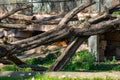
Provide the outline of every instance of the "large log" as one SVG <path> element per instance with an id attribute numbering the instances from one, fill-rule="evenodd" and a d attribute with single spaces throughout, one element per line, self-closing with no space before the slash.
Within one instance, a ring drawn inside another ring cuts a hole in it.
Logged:
<path id="1" fill-rule="evenodd" d="M 22 24 L 6 24 L 0 23 L 0 28 L 4 28 L 11 29 L 26 29 L 26 26 L 28 25 Z"/>
<path id="2" fill-rule="evenodd" d="M 119 19 L 113 19 L 115 20 L 111 20 L 104 22 L 102 22 L 98 24 L 93 24 L 92 26 L 92 23 L 90 27 L 90 25 L 86 26 L 88 25 L 83 25 L 88 27 L 86 27 L 82 29 L 76 28 L 78 29 L 70 27 L 66 27 L 66 29 L 60 30 L 58 28 L 54 30 L 54 33 L 53 30 L 51 30 L 51 34 L 48 33 L 49 31 L 45 33 L 41 34 L 31 38 L 29 38 L 25 40 L 20 41 L 16 43 L 13 43 L 16 45 L 12 45 L 10 49 L 9 49 L 10 51 L 13 50 L 10 54 L 16 54 L 17 52 L 26 51 L 26 50 L 34 48 L 39 46 L 42 45 L 57 41 L 58 40 L 65 38 L 67 36 L 72 35 L 77 36 L 75 35 L 80 36 L 86 36 L 95 34 L 102 33 L 111 28 L 112 27 L 114 26 L 112 25 L 119 24 L 120 20 L 119 22 Z M 63 33 L 65 34 L 62 34 Z"/>
<path id="3" fill-rule="evenodd" d="M 12 62 L 6 59 L 2 58 L 1 60 L 0 58 L 0 63 L 5 64 L 11 64 Z"/>
<path id="4" fill-rule="evenodd" d="M 58 40 L 65 38 L 65 37 L 70 35 L 77 36 L 75 35 L 80 36 L 86 36 L 98 34 L 103 33 L 109 30 L 113 30 L 115 27 L 115 25 L 119 25 L 120 23 L 120 18 L 118 18 L 114 19 L 105 21 L 103 19 L 103 22 L 100 22 L 96 24 L 86 25 L 82 25 L 87 27 L 79 28 L 65 27 L 68 29 L 64 29 L 60 31 L 59 30 L 57 31 L 56 29 L 56 34 L 53 34 L 49 35 L 49 33 L 47 37 L 47 35 L 43 33 L 41 38 L 40 39 L 38 37 L 34 38 L 36 37 L 32 37 L 30 41 L 29 39 L 27 40 L 32 42 L 27 42 L 23 44 L 19 44 L 13 43 L 16 45 L 7 45 L 0 48 L 4 48 L 1 50 L 5 50 L 12 53 L 9 53 L 12 54 L 14 53 L 15 55 L 17 52 L 26 51 L 26 50 L 34 48 L 39 46 L 42 45 L 57 41 Z M 38 38 L 37 40 L 34 39 Z M 7 53 L 6 51 L 5 53 Z M 31 41 L 32 40 L 34 41 Z"/>
<path id="5" fill-rule="evenodd" d="M 49 21 L 57 19 L 61 18 L 60 19 L 64 17 L 65 15 L 66 14 L 53 15 L 39 15 L 41 14 L 30 16 L 18 14 L 14 14 L 16 15 L 12 15 L 7 18 L 14 20 L 18 20 L 21 21 L 19 20 L 33 23 L 40 23 L 45 21 Z"/>
<path id="6" fill-rule="evenodd" d="M 21 14 L 15 14 L 8 17 L 11 21 L 11 19 L 14 20 L 25 21 L 29 21 L 33 19 L 33 16 L 29 16 Z"/>
<path id="7" fill-rule="evenodd" d="M 42 25 L 55 25 L 59 24 L 59 23 L 65 15 L 66 14 L 52 15 L 37 15 L 29 16 L 17 14 L 13 15 L 12 15 L 8 17 L 10 20 L 15 20 L 16 23 L 16 20 L 19 21 L 23 22 L 27 24 L 33 24 L 31 23 Z M 71 20 L 71 21 L 75 21 L 78 20 L 77 16 L 76 16 L 72 19 Z"/>

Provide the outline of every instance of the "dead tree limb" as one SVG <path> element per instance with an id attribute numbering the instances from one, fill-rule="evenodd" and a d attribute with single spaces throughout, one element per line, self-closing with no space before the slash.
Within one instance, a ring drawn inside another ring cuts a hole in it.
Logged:
<path id="1" fill-rule="evenodd" d="M 72 35 L 77 36 L 88 36 L 97 34 L 101 34 L 108 30 L 113 29 L 115 26 L 116 25 L 120 24 L 120 20 L 118 17 L 117 19 L 106 21 L 100 22 L 96 24 L 90 25 L 84 25 L 84 27 L 83 28 L 79 28 L 78 26 L 78 28 L 66 27 L 67 29 L 62 30 L 56 33 L 57 34 L 52 34 L 48 36 L 45 37 L 45 35 L 42 39 L 42 36 L 40 39 L 33 41 L 30 43 L 19 45 L 20 48 L 19 49 L 20 51 L 22 47 L 23 51 L 28 49 L 28 50 L 39 46 L 40 45 L 49 44 L 49 43 L 57 41 L 66 37 L 67 36 L 71 35 L 72 37 Z"/>
<path id="2" fill-rule="evenodd" d="M 33 7 L 29 4 L 27 5 L 25 5 L 19 8 L 16 8 L 9 12 L 0 17 L 0 21 L 4 19 L 17 12 L 22 10 L 27 9 Z"/>
<path id="3" fill-rule="evenodd" d="M 32 20 L 33 16 L 29 16 L 20 14 L 15 14 L 8 17 L 8 19 L 12 20 L 10 19 L 15 20 L 24 21 L 28 21 Z"/>
<path id="4" fill-rule="evenodd" d="M 38 16 L 40 17 L 36 16 L 29 16 L 17 14 L 18 15 L 12 15 L 8 17 L 10 21 L 11 20 L 13 20 L 17 21 L 15 20 L 25 22 L 26 24 L 30 23 L 29 24 L 35 23 L 33 24 L 46 25 L 53 25 L 57 24 L 55 25 L 59 24 L 59 23 L 65 15 L 65 14 L 56 15 L 52 15 L 47 17 L 45 17 L 42 15 Z M 72 17 L 74 18 L 70 20 L 72 21 L 78 20 L 77 16 L 76 15 L 75 17 Z"/>
<path id="5" fill-rule="evenodd" d="M 49 21 L 57 19 L 62 18 L 66 15 L 65 14 L 53 15 L 49 16 L 49 15 L 45 17 L 44 15 L 39 15 L 39 18 L 37 15 L 31 16 L 29 16 L 17 14 L 18 15 L 12 15 L 7 18 L 14 20 L 19 20 L 28 22 L 29 21 L 31 23 L 40 23 L 45 21 Z"/>
<path id="6" fill-rule="evenodd" d="M 114 28 L 116 26 L 114 25 L 119 25 L 120 23 L 120 18 L 115 18 L 115 19 L 103 21 L 104 22 L 100 22 L 96 24 L 87 25 L 83 25 L 83 28 L 78 28 L 80 27 L 76 28 L 68 27 L 65 29 L 59 31 L 59 30 L 55 32 L 57 34 L 52 34 L 48 35 L 50 34 L 44 35 L 42 33 L 42 37 L 34 41 L 34 38 L 32 42 L 25 42 L 27 43 L 16 45 L 18 44 L 13 45 L 15 44 L 9 46 L 9 45 L 4 46 L 2 47 L 1 45 L 1 48 L 4 48 L 1 50 L 5 50 L 12 53 L 8 53 L 11 54 L 16 54 L 17 52 L 26 51 L 26 50 L 34 48 L 39 46 L 42 45 L 49 43 L 54 42 L 57 40 L 65 38 L 65 37 L 70 35 L 77 36 L 88 36 L 102 33 L 106 32 L 106 31 Z M 7 53 L 8 52 L 6 52 L 2 55 L 6 55 Z"/>
<path id="7" fill-rule="evenodd" d="M 115 11 L 118 6 L 120 6 L 120 2 L 116 4 L 115 4 L 108 9 L 109 10 L 109 14 L 111 14 Z"/>
<path id="8" fill-rule="evenodd" d="M 37 47 L 41 45 L 47 44 L 53 42 L 55 42 L 57 40 L 65 38 L 65 37 L 70 35 L 77 36 L 88 36 L 98 34 L 103 33 L 108 30 L 112 29 L 116 26 L 115 25 L 119 24 L 118 25 L 120 24 L 120 18 L 116 18 L 112 20 L 108 20 L 104 21 L 103 19 L 103 22 L 100 22 L 96 24 L 87 25 L 83 25 L 83 28 L 79 28 L 78 26 L 78 28 L 66 27 L 66 29 L 60 30 L 59 32 L 59 30 L 55 32 L 57 34 L 52 34 L 42 35 L 42 37 L 36 40 L 32 39 L 34 40 L 31 42 L 25 42 L 27 43 L 17 45 L 16 43 L 16 45 L 4 46 L 6 47 L 5 49 L 9 50 L 8 52 L 12 51 L 11 52 L 10 54 L 16 54 L 18 52 L 25 51 L 29 49 L 31 49 Z"/>
<path id="9" fill-rule="evenodd" d="M 0 28 L 4 28 L 11 29 L 26 29 L 26 26 L 28 25 L 22 24 L 8 24 L 0 23 Z"/>

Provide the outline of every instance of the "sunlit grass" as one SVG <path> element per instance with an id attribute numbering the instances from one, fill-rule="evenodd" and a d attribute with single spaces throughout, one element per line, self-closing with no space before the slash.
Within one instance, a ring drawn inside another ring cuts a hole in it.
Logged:
<path id="1" fill-rule="evenodd" d="M 45 75 L 36 74 L 35 76 L 29 77 L 15 77 L 17 78 L 13 77 L 0 77 L 0 80 L 120 80 L 120 79 L 108 77 L 104 78 L 98 78 L 100 77 L 94 78 L 70 78 L 66 77 L 62 78 L 64 77 L 58 77 L 60 78 L 56 77 L 44 76 Z"/>

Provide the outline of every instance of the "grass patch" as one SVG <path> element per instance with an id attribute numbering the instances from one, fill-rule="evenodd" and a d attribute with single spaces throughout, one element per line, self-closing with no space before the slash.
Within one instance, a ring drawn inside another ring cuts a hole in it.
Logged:
<path id="1" fill-rule="evenodd" d="M 0 71 L 18 71 L 20 69 L 15 65 L 10 65 L 3 67 Z"/>
<path id="2" fill-rule="evenodd" d="M 27 72 L 28 71 L 32 71 L 31 68 L 20 68 L 15 65 L 10 65 L 6 66 L 1 69 L 0 70 L 1 71 L 23 71 Z"/>
<path id="3" fill-rule="evenodd" d="M 93 67 L 95 60 L 95 56 L 88 52 L 88 50 L 84 50 L 80 51 L 76 52 L 76 53 L 72 59 L 70 61 L 64 68 L 63 70 L 64 70 L 67 71 L 65 70 L 70 71 L 75 71 L 81 69 L 89 70 L 89 69 Z"/>
<path id="4" fill-rule="evenodd" d="M 44 58 L 31 58 L 27 60 L 26 59 L 26 63 L 33 65 L 37 65 L 50 66 L 57 58 L 61 53 L 60 52 L 57 54 L 49 54 Z"/>
<path id="5" fill-rule="evenodd" d="M 87 71 L 112 71 L 110 70 L 116 71 L 120 71 L 120 65 L 118 64 L 114 64 L 114 62 L 116 62 L 115 57 L 114 56 L 112 61 L 105 59 L 105 62 L 100 63 L 96 63 L 95 60 L 95 56 L 88 52 L 88 50 L 83 50 L 81 51 L 76 52 L 76 53 L 70 61 L 62 70 L 63 71 L 80 71 L 80 70 L 84 71 L 82 70 Z M 58 57 L 60 54 L 59 52 L 56 56 L 56 53 L 55 55 L 51 54 L 47 55 L 46 58 L 31 58 L 26 61 L 26 63 L 33 65 L 40 65 L 49 67 Z M 29 68 L 19 68 L 15 65 L 9 65 L 4 67 L 0 70 L 3 71 L 33 71 Z"/>
<path id="6" fill-rule="evenodd" d="M 120 15 L 120 11 L 115 11 L 117 12 L 113 12 L 113 15 Z"/>
<path id="7" fill-rule="evenodd" d="M 62 78 L 55 77 L 45 76 L 38 73 L 39 74 L 34 75 L 36 76 L 28 77 L 0 77 L 0 80 L 120 80 L 118 79 L 108 77 L 104 78 L 70 78 L 66 77 Z"/>
<path id="8" fill-rule="evenodd" d="M 108 64 L 103 63 L 95 65 L 89 70 L 96 71 L 120 71 L 120 65 L 118 64 Z"/>

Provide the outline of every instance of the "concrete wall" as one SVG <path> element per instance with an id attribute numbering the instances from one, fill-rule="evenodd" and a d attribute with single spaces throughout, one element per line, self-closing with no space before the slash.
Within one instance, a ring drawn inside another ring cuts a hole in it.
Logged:
<path id="1" fill-rule="evenodd" d="M 89 52 L 95 56 L 96 57 L 96 61 L 99 61 L 98 52 L 98 36 L 96 35 L 92 36 L 88 39 L 88 42 Z"/>

